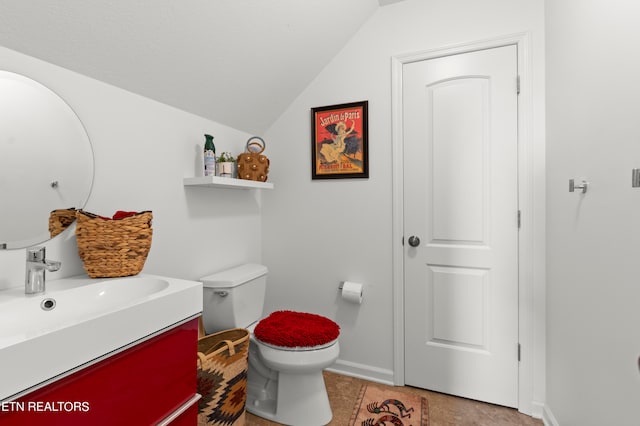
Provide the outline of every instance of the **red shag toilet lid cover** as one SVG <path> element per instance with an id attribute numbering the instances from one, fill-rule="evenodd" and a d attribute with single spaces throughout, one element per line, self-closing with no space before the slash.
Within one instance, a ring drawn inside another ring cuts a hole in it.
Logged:
<path id="1" fill-rule="evenodd" d="M 254 336 L 262 342 L 276 346 L 287 347 L 310 347 L 323 345 L 338 339 L 340 328 L 337 323 L 325 317 L 316 314 L 288 311 L 277 311 L 272 313 L 257 324 L 254 331 Z"/>

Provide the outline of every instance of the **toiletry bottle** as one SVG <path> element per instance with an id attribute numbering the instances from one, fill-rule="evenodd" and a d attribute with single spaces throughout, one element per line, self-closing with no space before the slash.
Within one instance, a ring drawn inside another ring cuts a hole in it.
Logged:
<path id="1" fill-rule="evenodd" d="M 215 146 L 213 142 L 214 137 L 210 135 L 205 134 L 204 156 L 204 176 L 215 176 L 216 159 L 215 156 Z"/>

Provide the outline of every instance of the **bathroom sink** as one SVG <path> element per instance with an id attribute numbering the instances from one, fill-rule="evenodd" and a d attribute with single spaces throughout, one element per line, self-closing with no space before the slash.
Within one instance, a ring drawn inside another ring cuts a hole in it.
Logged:
<path id="1" fill-rule="evenodd" d="M 105 279 L 93 279 L 83 276 L 48 281 L 45 294 L 25 295 L 23 288 L 16 288 L 0 292 L 0 401 L 13 399 L 79 367 L 95 362 L 108 354 L 118 351 L 199 314 L 202 309 L 202 284 L 198 282 L 148 275 L 139 275 L 132 277 Z"/>
<path id="2" fill-rule="evenodd" d="M 0 336 L 0 348 L 10 345 L 16 342 L 64 327 L 79 321 L 85 320 L 128 305 L 134 304 L 168 287 L 169 283 L 166 279 L 151 277 L 134 277 L 99 281 L 87 284 L 68 279 L 48 282 L 46 294 L 24 296 L 22 289 L 16 292 L 19 297 L 11 298 L 0 298 L 0 322 L 3 326 Z"/>

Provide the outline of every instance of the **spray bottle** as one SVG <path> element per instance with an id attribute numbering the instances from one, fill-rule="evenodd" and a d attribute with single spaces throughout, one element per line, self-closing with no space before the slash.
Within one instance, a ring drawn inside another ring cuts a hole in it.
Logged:
<path id="1" fill-rule="evenodd" d="M 204 156 L 204 176 L 215 176 L 216 172 L 215 170 L 216 166 L 215 147 L 213 141 L 214 137 L 210 135 L 205 134 Z"/>

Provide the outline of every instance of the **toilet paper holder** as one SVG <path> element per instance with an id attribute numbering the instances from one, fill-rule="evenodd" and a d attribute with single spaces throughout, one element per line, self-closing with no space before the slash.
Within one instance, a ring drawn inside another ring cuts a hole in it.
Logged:
<path id="1" fill-rule="evenodd" d="M 343 290 L 345 281 L 344 281 L 340 282 L 340 283 L 338 287 L 338 290 L 341 290 L 339 291 Z"/>
<path id="2" fill-rule="evenodd" d="M 341 282 L 340 283 L 338 287 L 338 290 L 341 291 L 343 290 L 345 281 L 343 281 Z"/>
<path id="3" fill-rule="evenodd" d="M 339 291 L 341 295 L 342 300 L 348 302 L 357 304 L 361 304 L 363 300 L 363 284 L 355 282 L 348 281 L 344 281 L 339 284 Z"/>

